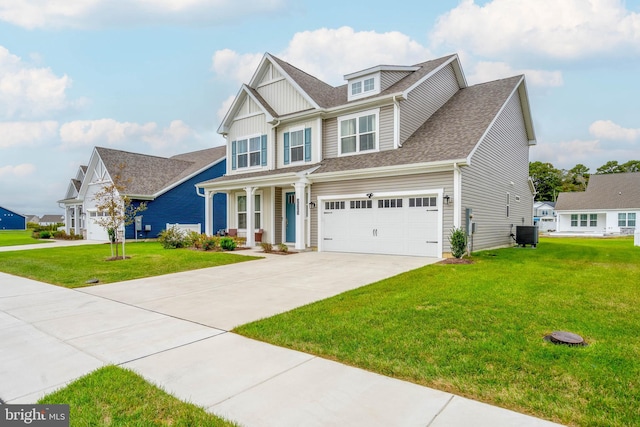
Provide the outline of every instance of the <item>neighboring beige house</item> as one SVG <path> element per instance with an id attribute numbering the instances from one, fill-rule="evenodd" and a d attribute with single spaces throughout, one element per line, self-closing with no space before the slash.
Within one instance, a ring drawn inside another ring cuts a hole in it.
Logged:
<path id="1" fill-rule="evenodd" d="M 335 88 L 267 52 L 247 85 L 243 85 L 218 130 L 227 140 L 227 175 L 197 184 L 208 198 L 219 192 L 228 194 L 228 227 L 247 237 L 247 245 L 255 244 L 254 231 L 263 230 L 262 241 L 287 244 L 299 250 L 315 248 L 320 251 L 374 253 L 439 257 L 450 251 L 448 237 L 454 226 L 474 230 L 472 242 L 474 250 L 512 245 L 516 225 L 532 225 L 533 188 L 528 176 L 529 150 L 535 139 L 524 75 L 468 86 L 456 54 L 412 65 L 381 65 L 345 75 L 346 84 Z"/>
<path id="2" fill-rule="evenodd" d="M 633 234 L 640 219 L 640 172 L 632 173 L 600 174 L 591 175 L 586 190 L 582 192 L 576 192 L 560 193 L 555 206 L 556 212 L 558 218 L 556 232 L 561 233 L 585 233 L 597 235 L 612 234 Z"/>

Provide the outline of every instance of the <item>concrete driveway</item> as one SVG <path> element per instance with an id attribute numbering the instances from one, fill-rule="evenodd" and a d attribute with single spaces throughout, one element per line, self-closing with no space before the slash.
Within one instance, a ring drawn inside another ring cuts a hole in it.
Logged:
<path id="1" fill-rule="evenodd" d="M 0 273 L 0 400 L 9 403 L 33 403 L 42 396 L 106 364 L 114 364 L 132 369 L 180 399 L 194 403 L 246 426 L 431 426 L 555 426 L 553 423 L 326 360 L 307 354 L 248 339 L 227 331 L 234 326 L 284 311 L 436 261 L 422 258 L 347 254 L 303 253 L 287 256 L 272 255 L 260 260 L 158 277 L 72 290 Z"/>
<path id="2" fill-rule="evenodd" d="M 276 314 L 353 289 L 438 261 L 434 258 L 316 252 L 304 252 L 290 255 L 269 255 L 265 259 L 156 277 L 147 278 L 112 284 L 82 288 L 79 291 L 121 302 L 193 322 L 228 331 L 236 326 Z M 265 256 L 262 252 L 250 254 Z"/>

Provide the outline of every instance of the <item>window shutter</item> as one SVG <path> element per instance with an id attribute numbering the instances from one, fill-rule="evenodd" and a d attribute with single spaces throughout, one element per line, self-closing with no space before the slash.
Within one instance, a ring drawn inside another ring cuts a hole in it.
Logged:
<path id="1" fill-rule="evenodd" d="M 261 136 L 261 165 L 266 167 L 267 163 L 267 136 L 266 134 Z"/>
<path id="2" fill-rule="evenodd" d="M 312 157 L 311 152 L 311 128 L 305 128 L 304 133 L 304 156 L 305 162 L 310 162 Z"/>
<path id="3" fill-rule="evenodd" d="M 289 161 L 290 153 L 290 149 L 289 136 L 290 136 L 289 132 L 287 132 L 283 134 L 284 140 L 284 163 L 285 165 L 289 164 L 290 160 Z"/>
<path id="4" fill-rule="evenodd" d="M 236 152 L 236 141 L 232 141 L 232 170 L 236 170 L 237 166 L 236 161 L 237 163 Z"/>

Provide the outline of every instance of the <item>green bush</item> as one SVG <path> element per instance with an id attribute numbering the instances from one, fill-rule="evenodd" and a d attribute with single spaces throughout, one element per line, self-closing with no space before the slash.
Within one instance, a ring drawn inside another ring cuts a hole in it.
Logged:
<path id="1" fill-rule="evenodd" d="M 188 239 L 184 232 L 176 227 L 174 226 L 159 233 L 158 237 L 158 241 L 162 244 L 163 248 L 167 249 L 171 249 L 182 248 L 188 246 Z"/>
<path id="2" fill-rule="evenodd" d="M 279 246 L 279 251 L 287 253 L 289 249 L 287 245 L 283 243 L 280 243 Z"/>
<path id="3" fill-rule="evenodd" d="M 43 230 L 39 232 L 39 238 L 42 239 L 49 239 L 52 237 L 52 233 L 50 231 L 46 230 Z"/>
<path id="4" fill-rule="evenodd" d="M 223 250 L 232 251 L 237 247 L 237 243 L 236 242 L 233 238 L 228 237 L 224 237 L 220 239 L 220 246 Z"/>
<path id="5" fill-rule="evenodd" d="M 216 250 L 220 245 L 220 238 L 216 236 L 207 236 L 203 234 L 202 237 L 201 244 L 201 248 L 206 251 L 212 250 Z"/>
<path id="6" fill-rule="evenodd" d="M 265 253 L 269 253 L 273 251 L 273 246 L 271 243 L 263 242 L 260 245 Z"/>
<path id="7" fill-rule="evenodd" d="M 465 232 L 462 228 L 458 228 L 454 227 L 451 231 L 449 238 L 450 246 L 452 255 L 456 258 L 462 258 L 466 251 L 467 241 Z"/>

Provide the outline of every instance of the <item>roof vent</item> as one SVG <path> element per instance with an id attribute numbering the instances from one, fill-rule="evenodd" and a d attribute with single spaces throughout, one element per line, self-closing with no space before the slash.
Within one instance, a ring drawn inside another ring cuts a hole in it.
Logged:
<path id="1" fill-rule="evenodd" d="M 565 331 L 554 331 L 549 335 L 545 336 L 544 339 L 555 344 L 561 344 L 573 346 L 586 346 L 587 344 L 582 337 L 574 333 L 569 332 Z"/>

